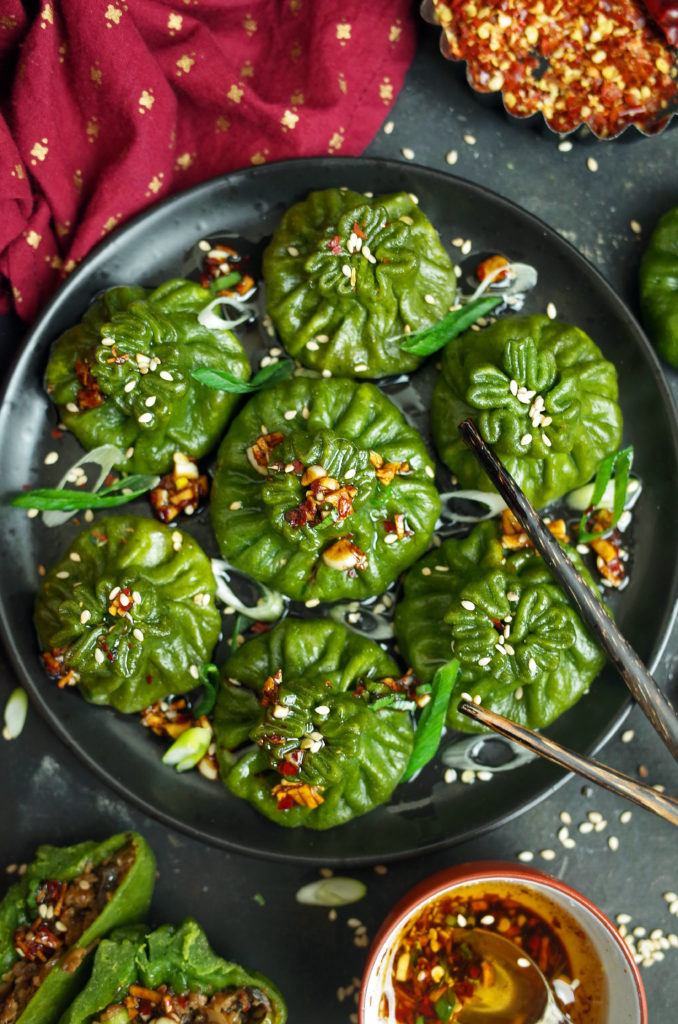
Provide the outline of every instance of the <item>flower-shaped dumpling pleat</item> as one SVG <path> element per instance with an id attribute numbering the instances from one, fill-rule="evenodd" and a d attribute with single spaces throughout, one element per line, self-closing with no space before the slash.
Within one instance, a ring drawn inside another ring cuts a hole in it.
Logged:
<path id="1" fill-rule="evenodd" d="M 431 460 L 417 431 L 408 425 L 397 407 L 372 384 L 337 378 L 317 379 L 298 377 L 256 394 L 233 421 L 219 450 L 211 501 L 212 524 L 223 556 L 233 566 L 297 600 L 330 601 L 345 598 L 360 599 L 383 592 L 427 547 L 440 509 Z"/>
<path id="2" fill-rule="evenodd" d="M 102 518 L 78 535 L 62 558 L 44 577 L 36 598 L 35 623 L 48 671 L 64 677 L 69 673 L 86 699 L 93 703 L 110 705 L 124 712 L 135 712 L 170 694 L 186 692 L 197 685 L 200 666 L 210 659 L 221 629 L 221 616 L 215 606 L 216 585 L 209 559 L 191 536 L 140 516 L 128 515 Z"/>
<path id="3" fill-rule="evenodd" d="M 64 333 L 54 345 L 46 372 L 46 388 L 59 409 L 61 419 L 88 451 L 103 444 L 116 444 L 126 455 L 118 467 L 129 472 L 167 472 L 172 466 L 172 456 L 177 450 L 196 458 L 205 454 L 219 441 L 238 396 L 205 387 L 192 378 L 191 370 L 204 367 L 226 371 L 241 381 L 250 378 L 250 367 L 242 347 L 231 331 L 210 329 L 199 322 L 198 315 L 214 296 L 195 282 L 178 279 L 169 281 L 153 291 L 138 287 L 117 287 L 102 294 L 86 312 L 81 322 Z"/>
<path id="4" fill-rule="evenodd" d="M 456 299 L 457 283 L 453 265 L 430 221 L 407 193 L 368 197 L 348 190 L 332 189 L 314 192 L 286 212 L 263 256 L 267 309 L 288 351 L 308 367 L 329 370 L 337 375 L 376 378 L 413 370 L 421 363 L 421 357 L 401 350 L 399 336 L 426 328 L 445 316 Z"/>
<path id="5" fill-rule="evenodd" d="M 484 731 L 456 709 L 462 693 L 481 697 L 482 705 L 532 729 L 546 726 L 580 699 L 604 664 L 604 656 L 538 554 L 532 548 L 510 553 L 502 549 L 501 531 L 493 521 L 477 526 L 466 539 L 449 539 L 413 566 L 405 579 L 403 600 L 397 606 L 395 620 L 396 637 L 404 660 L 423 680 L 430 680 L 439 666 L 454 657 L 460 661 L 460 668 L 448 709 L 447 724 L 461 731 Z M 568 555 L 593 591 L 595 586 L 575 549 L 564 547 Z"/>
<path id="6" fill-rule="evenodd" d="M 580 329 L 536 315 L 528 317 L 505 317 L 480 332 L 469 331 L 445 347 L 431 405 L 432 431 L 439 453 L 463 486 L 488 490 L 494 487 L 458 433 L 458 423 L 471 416 L 486 442 L 490 445 L 530 500 L 539 508 L 593 478 L 601 461 L 620 447 L 623 420 L 617 401 L 618 387 L 615 366 L 603 357 L 595 343 Z"/>
<path id="7" fill-rule="evenodd" d="M 395 664 L 377 644 L 328 619 L 286 619 L 271 631 L 246 643 L 225 663 L 214 715 L 217 756 L 223 781 L 232 792 L 250 802 L 262 814 L 281 825 L 324 829 L 343 823 L 388 800 L 408 764 L 413 744 L 413 728 L 410 713 L 387 703 L 406 686 Z M 386 706 L 374 705 L 386 697 Z"/>
<path id="8" fill-rule="evenodd" d="M 666 211 L 657 224 L 642 257 L 639 270 L 639 296 L 642 319 L 648 334 L 661 356 L 674 366 L 678 367 L 678 206 Z"/>

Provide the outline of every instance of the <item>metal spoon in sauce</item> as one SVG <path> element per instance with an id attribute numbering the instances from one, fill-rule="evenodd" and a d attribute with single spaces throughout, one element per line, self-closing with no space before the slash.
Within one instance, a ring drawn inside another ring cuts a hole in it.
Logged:
<path id="1" fill-rule="evenodd" d="M 570 1017 L 558 1006 L 552 991 L 542 972 L 530 957 L 510 940 L 497 933 L 478 929 L 455 929 L 454 937 L 456 942 L 468 944 L 474 951 L 491 964 L 494 972 L 494 984 L 477 986 L 473 995 L 453 1019 L 459 1024 L 572 1024 Z"/>

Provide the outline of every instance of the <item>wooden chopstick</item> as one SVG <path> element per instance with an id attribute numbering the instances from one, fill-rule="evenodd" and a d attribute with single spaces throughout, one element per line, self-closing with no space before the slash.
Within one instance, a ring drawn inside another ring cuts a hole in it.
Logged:
<path id="1" fill-rule="evenodd" d="M 678 801 L 655 790 L 620 772 L 605 766 L 594 760 L 573 751 L 482 706 L 463 700 L 457 706 L 459 711 L 499 734 L 518 743 L 542 757 L 597 784 L 626 799 L 652 812 L 673 824 L 678 826 Z"/>
<path id="2" fill-rule="evenodd" d="M 678 760 L 678 718 L 673 707 L 637 654 L 619 630 L 603 605 L 586 584 L 527 498 L 502 463 L 485 442 L 471 419 L 467 419 L 459 425 L 461 436 L 480 463 L 563 589 L 577 608 L 582 618 L 622 677 L 633 696 L 673 756 Z"/>

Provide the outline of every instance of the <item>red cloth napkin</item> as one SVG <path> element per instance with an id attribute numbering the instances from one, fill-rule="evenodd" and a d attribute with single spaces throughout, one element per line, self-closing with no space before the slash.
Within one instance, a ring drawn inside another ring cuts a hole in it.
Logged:
<path id="1" fill-rule="evenodd" d="M 150 204 L 207 178 L 243 167 L 295 156 L 360 153 L 372 139 L 396 97 L 414 53 L 416 33 L 412 0 L 109 0 L 43 0 L 38 17 L 29 22 L 19 0 L 1 0 L 0 11 L 0 270 L 19 316 L 31 320 L 63 278 L 107 233 Z"/>

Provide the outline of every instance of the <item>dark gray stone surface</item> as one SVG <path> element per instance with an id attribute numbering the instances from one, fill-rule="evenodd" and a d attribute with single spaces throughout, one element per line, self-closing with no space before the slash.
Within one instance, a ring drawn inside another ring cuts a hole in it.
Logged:
<path id="1" fill-rule="evenodd" d="M 366 869 L 344 871 L 367 882 L 368 896 L 359 904 L 339 910 L 336 921 L 330 921 L 326 910 L 296 905 L 294 895 L 299 886 L 319 876 L 317 870 L 245 858 L 202 846 L 142 815 L 89 774 L 35 713 L 30 711 L 26 727 L 18 741 L 0 743 L 0 866 L 27 859 L 40 841 L 69 842 L 134 826 L 147 836 L 158 856 L 159 876 L 153 908 L 154 919 L 179 921 L 188 912 L 198 917 L 221 953 L 271 974 L 289 1001 L 291 1021 L 300 1024 L 347 1024 L 354 1008 L 351 996 L 339 1003 L 336 992 L 361 974 L 367 950 L 354 946 L 348 918 L 359 917 L 372 937 L 391 905 L 413 884 L 449 864 L 486 858 L 515 859 L 520 850 L 536 851 L 534 863 L 579 889 L 611 917 L 623 911 L 633 916 L 632 925 L 678 933 L 678 921 L 669 912 L 662 893 L 678 887 L 676 836 L 673 827 L 635 807 L 629 824 L 618 822 L 625 805 L 613 796 L 571 778 L 547 800 L 502 828 L 447 851 L 390 866 L 386 875 Z M 514 200 L 564 235 L 588 257 L 635 310 L 635 272 L 643 243 L 661 211 L 678 202 L 675 168 L 678 161 L 678 132 L 670 131 L 658 138 L 606 143 L 576 138 L 570 153 L 558 151 L 558 138 L 541 129 L 509 120 L 502 110 L 480 102 L 467 87 L 461 74 L 439 55 L 437 31 L 422 24 L 417 57 L 389 120 L 395 122 L 392 134 L 380 132 L 367 153 L 401 160 L 403 146 L 414 150 L 416 162 L 465 177 Z M 648 768 L 648 779 L 678 793 L 675 764 L 636 707 L 601 756 L 608 764 L 635 775 L 640 764 Z M 672 948 L 661 963 L 643 969 L 652 1024 L 666 1024 L 676 1018 L 678 950 Z M 571 813 L 576 847 L 566 851 L 557 839 L 560 811 Z M 608 824 L 604 831 L 582 836 L 576 827 L 591 810 L 601 811 Z M 663 683 L 674 678 L 678 644 L 674 636 L 656 676 Z M 0 664 L 0 707 L 16 682 L 5 662 Z M 16 333 L 6 321 L 3 354 L 7 355 Z M 619 737 L 624 729 L 634 730 L 633 740 L 623 744 Z M 453 168 L 444 159 L 453 148 L 459 157 Z M 546 848 L 557 852 L 549 863 L 538 855 Z M 620 839 L 615 853 L 606 843 L 612 833 Z M 676 394 L 678 374 L 668 370 L 667 375 Z M 643 227 L 640 237 L 629 226 L 633 218 Z M 597 173 L 587 169 L 589 156 L 598 161 Z M 463 140 L 464 133 L 475 137 L 475 146 Z"/>

